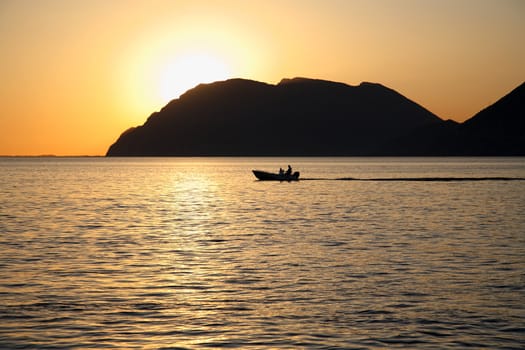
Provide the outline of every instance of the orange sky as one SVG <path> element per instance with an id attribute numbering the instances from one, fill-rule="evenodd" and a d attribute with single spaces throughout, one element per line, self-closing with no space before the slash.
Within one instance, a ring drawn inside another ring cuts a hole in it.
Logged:
<path id="1" fill-rule="evenodd" d="M 103 155 L 124 129 L 142 124 L 148 116 L 184 91 L 198 83 L 240 77 L 275 83 L 285 77 L 301 76 L 339 81 L 354 85 L 364 81 L 379 82 L 396 90 L 443 118 L 463 121 L 512 90 L 525 80 L 525 1 L 519 0 L 261 0 L 243 1 L 79 0 L 1 0 L 0 5 L 0 155 Z"/>

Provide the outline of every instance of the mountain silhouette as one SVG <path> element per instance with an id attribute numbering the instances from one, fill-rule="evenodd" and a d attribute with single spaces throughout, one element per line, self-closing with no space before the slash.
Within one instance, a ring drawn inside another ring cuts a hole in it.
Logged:
<path id="1" fill-rule="evenodd" d="M 521 85 L 492 105 L 484 109 L 468 120 L 461 125 L 461 138 L 463 142 L 460 152 L 467 155 L 525 155 L 525 82 Z"/>
<path id="2" fill-rule="evenodd" d="M 158 112 L 153 113 L 143 125 L 126 130 L 107 152 L 107 156 L 332 156 L 399 155 L 442 155 L 525 154 L 523 144 L 523 85 L 498 102 L 462 124 L 442 119 L 393 90 L 376 83 L 361 83 L 358 87 L 330 81 L 302 78 L 284 79 L 276 85 L 243 79 L 234 79 L 197 86 L 169 103 Z M 510 125 L 514 130 L 506 130 Z"/>

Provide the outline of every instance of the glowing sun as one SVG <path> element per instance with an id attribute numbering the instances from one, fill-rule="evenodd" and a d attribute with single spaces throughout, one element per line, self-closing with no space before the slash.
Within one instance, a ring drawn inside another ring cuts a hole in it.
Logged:
<path id="1" fill-rule="evenodd" d="M 188 53 L 182 55 L 176 56 L 166 61 L 162 66 L 159 72 L 159 92 L 163 100 L 168 101 L 172 99 L 177 98 L 183 93 L 201 83 L 208 83 L 216 81 L 228 79 L 231 73 L 227 64 L 217 56 L 205 53 Z"/>

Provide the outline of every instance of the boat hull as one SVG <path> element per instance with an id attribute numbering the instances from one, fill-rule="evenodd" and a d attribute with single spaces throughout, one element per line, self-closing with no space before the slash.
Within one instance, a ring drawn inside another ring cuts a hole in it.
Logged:
<path id="1" fill-rule="evenodd" d="M 256 170 L 252 170 L 252 171 L 256 178 L 262 181 L 298 181 L 300 173 L 298 172 L 294 172 L 294 173 L 290 175 L 282 174 L 277 174 L 264 171 Z"/>

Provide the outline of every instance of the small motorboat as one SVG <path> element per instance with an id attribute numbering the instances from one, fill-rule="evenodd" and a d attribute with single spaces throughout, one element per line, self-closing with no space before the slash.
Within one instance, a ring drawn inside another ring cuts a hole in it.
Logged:
<path id="1" fill-rule="evenodd" d="M 281 174 L 277 173 L 272 173 L 264 171 L 256 170 L 252 170 L 253 173 L 257 179 L 264 181 L 298 181 L 299 179 L 300 173 L 296 171 L 292 174 L 287 175 L 286 173 Z"/>

